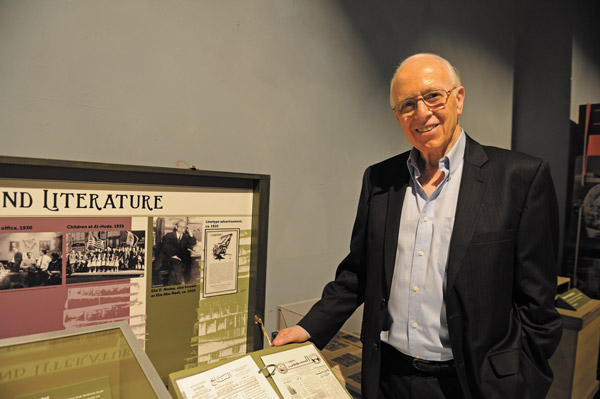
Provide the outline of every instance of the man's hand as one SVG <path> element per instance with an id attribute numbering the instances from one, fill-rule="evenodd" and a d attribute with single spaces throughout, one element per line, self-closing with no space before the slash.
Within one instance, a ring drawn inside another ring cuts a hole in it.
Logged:
<path id="1" fill-rule="evenodd" d="M 288 343 L 298 342 L 298 343 L 307 341 L 309 337 L 306 331 L 301 327 L 296 325 L 292 327 L 281 329 L 278 334 L 272 342 L 272 346 L 279 346 L 284 345 Z"/>

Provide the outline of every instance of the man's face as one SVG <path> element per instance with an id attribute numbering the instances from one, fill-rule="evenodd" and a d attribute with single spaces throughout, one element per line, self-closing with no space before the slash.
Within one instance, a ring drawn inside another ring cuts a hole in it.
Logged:
<path id="1" fill-rule="evenodd" d="M 186 224 L 182 222 L 178 222 L 176 226 L 177 232 L 181 234 L 183 234 L 185 231 L 187 226 Z"/>
<path id="2" fill-rule="evenodd" d="M 449 95 L 447 103 L 442 107 L 435 109 L 429 109 L 423 101 L 418 101 L 414 114 L 408 116 L 394 110 L 395 116 L 410 143 L 427 159 L 430 155 L 439 159 L 447 154 L 460 135 L 460 129 L 457 117 L 462 114 L 465 92 L 463 86 L 458 86 Z M 412 60 L 398 71 L 393 83 L 392 92 L 397 104 L 408 98 L 420 98 L 424 94 L 433 89 L 449 91 L 453 88 L 449 72 L 445 66 L 435 59 L 423 57 Z"/>

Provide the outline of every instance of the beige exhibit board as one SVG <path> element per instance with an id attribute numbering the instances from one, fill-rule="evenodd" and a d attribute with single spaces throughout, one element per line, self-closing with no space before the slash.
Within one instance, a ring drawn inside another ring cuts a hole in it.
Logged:
<path id="1" fill-rule="evenodd" d="M 253 220 L 257 197 L 251 188 L 227 187 L 189 187 L 182 185 L 133 184 L 0 178 L 0 299 L 5 305 L 0 308 L 0 339 L 126 320 L 165 383 L 170 372 L 211 362 L 221 358 L 246 353 L 248 344 L 251 261 L 253 253 Z"/>

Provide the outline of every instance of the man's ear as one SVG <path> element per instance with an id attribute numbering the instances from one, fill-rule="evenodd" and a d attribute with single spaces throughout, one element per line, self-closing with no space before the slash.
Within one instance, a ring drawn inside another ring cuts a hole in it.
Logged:
<path id="1" fill-rule="evenodd" d="M 458 86 L 455 90 L 456 99 L 457 103 L 457 115 L 461 115 L 463 111 L 463 108 L 465 96 L 465 88 L 462 86 Z"/>

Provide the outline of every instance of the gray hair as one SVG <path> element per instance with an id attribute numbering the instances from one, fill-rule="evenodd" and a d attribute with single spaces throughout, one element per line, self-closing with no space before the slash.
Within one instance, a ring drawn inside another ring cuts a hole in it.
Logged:
<path id="1" fill-rule="evenodd" d="M 461 81 L 459 72 L 449 61 L 442 57 L 436 54 L 430 53 L 417 53 L 406 58 L 400 63 L 395 72 L 390 83 L 390 105 L 393 109 L 395 107 L 393 95 L 393 87 L 394 81 L 398 73 L 406 64 L 415 59 L 420 58 L 428 58 L 433 59 L 441 63 L 445 66 L 448 71 L 450 78 L 451 83 L 454 87 L 461 86 Z"/>

